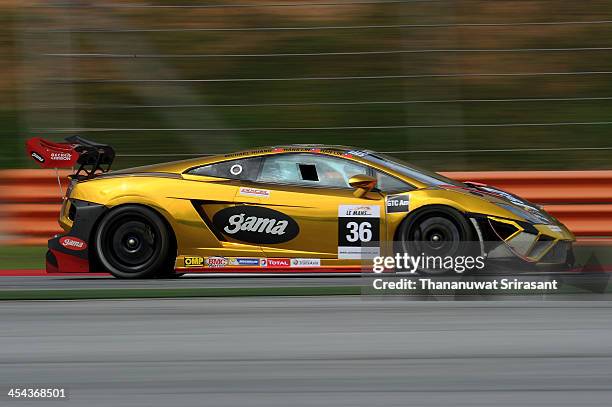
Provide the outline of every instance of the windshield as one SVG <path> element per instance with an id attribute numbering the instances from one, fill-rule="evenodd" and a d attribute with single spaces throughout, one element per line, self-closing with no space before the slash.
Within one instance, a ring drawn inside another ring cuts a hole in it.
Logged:
<path id="1" fill-rule="evenodd" d="M 369 153 L 364 158 L 375 164 L 383 165 L 390 169 L 408 177 L 430 186 L 450 185 L 463 186 L 462 183 L 443 176 L 435 172 L 420 168 L 406 163 L 396 158 L 381 154 L 373 154 Z"/>

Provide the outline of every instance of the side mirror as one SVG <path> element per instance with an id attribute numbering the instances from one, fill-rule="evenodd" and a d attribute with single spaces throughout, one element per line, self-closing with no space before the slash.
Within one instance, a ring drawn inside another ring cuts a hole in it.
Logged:
<path id="1" fill-rule="evenodd" d="M 360 198 L 364 196 L 373 189 L 376 185 L 376 179 L 372 177 L 365 175 L 356 175 L 351 177 L 350 177 L 348 182 L 350 186 L 355 189 L 354 193 L 353 193 L 355 197 Z"/>

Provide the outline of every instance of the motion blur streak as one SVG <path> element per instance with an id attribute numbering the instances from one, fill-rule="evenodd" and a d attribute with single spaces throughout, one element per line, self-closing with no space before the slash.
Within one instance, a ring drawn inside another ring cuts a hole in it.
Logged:
<path id="1" fill-rule="evenodd" d="M 480 406 L 607 406 L 612 395 L 612 327 L 610 302 L 533 303 L 525 302 L 424 302 L 347 298 L 234 299 L 4 303 L 0 319 L 3 329 L 0 335 L 0 388 L 37 383 L 67 388 L 71 398 L 61 406 L 175 406 L 192 405 L 285 407 L 296 406 L 418 405 L 423 406 L 461 405 Z M 19 401 L 18 406 L 40 405 L 40 401 Z"/>
<path id="2" fill-rule="evenodd" d="M 6 2 L 0 6 L 0 51 L 4 57 L 0 86 L 8 96 L 0 101 L 0 131 L 5 133 L 0 168 L 21 168 L 32 165 L 23 154 L 22 141 L 33 135 L 49 136 L 51 129 L 95 133 L 94 140 L 114 146 L 119 154 L 115 169 L 154 163 L 158 154 L 231 151 L 258 146 L 293 143 L 349 144 L 380 151 L 398 151 L 400 158 L 431 169 L 448 171 L 602 169 L 610 167 L 609 139 L 612 99 L 612 5 L 600 0 L 568 1 L 532 0 L 467 1 L 308 1 L 229 0 L 176 2 L 161 0 L 132 3 L 118 0 Z M 435 153 L 419 154 L 415 150 L 436 151 L 441 149 L 458 152 L 440 159 Z M 540 150 L 559 147 L 590 150 Z M 59 141 L 64 134 L 53 134 L 52 138 Z"/>

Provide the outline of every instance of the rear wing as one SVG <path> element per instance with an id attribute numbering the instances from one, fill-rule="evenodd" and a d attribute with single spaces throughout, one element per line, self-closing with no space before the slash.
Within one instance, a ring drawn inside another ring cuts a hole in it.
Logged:
<path id="1" fill-rule="evenodd" d="M 78 136 L 65 137 L 65 142 L 61 143 L 52 142 L 38 137 L 27 140 L 26 145 L 27 152 L 41 168 L 73 168 L 78 166 L 78 168 L 71 178 L 79 180 L 94 178 L 97 174 L 105 173 L 109 171 L 116 155 L 113 148 L 107 145 L 96 143 L 82 138 Z"/>

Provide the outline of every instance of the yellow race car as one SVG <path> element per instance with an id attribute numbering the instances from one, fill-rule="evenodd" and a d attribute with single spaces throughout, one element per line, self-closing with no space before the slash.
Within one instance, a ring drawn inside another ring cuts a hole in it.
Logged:
<path id="1" fill-rule="evenodd" d="M 458 182 L 375 152 L 350 147 L 313 145 L 294 145 L 265 148 L 109 172 L 114 154 L 112 148 L 73 136 L 65 143 L 52 143 L 41 140 L 29 143 L 28 150 L 37 161 L 49 165 L 54 151 L 63 149 L 63 154 L 76 154 L 63 160 L 80 166 L 65 196 L 59 222 L 66 233 L 50 239 L 47 260 L 47 272 L 94 272 L 107 271 L 120 278 L 144 278 L 173 276 L 188 272 L 295 273 L 325 273 L 360 272 L 377 257 L 402 253 L 456 256 L 469 245 L 472 251 L 488 260 L 518 260 L 526 264 L 571 266 L 573 235 L 567 228 L 535 205 L 507 192 L 482 184 Z"/>

